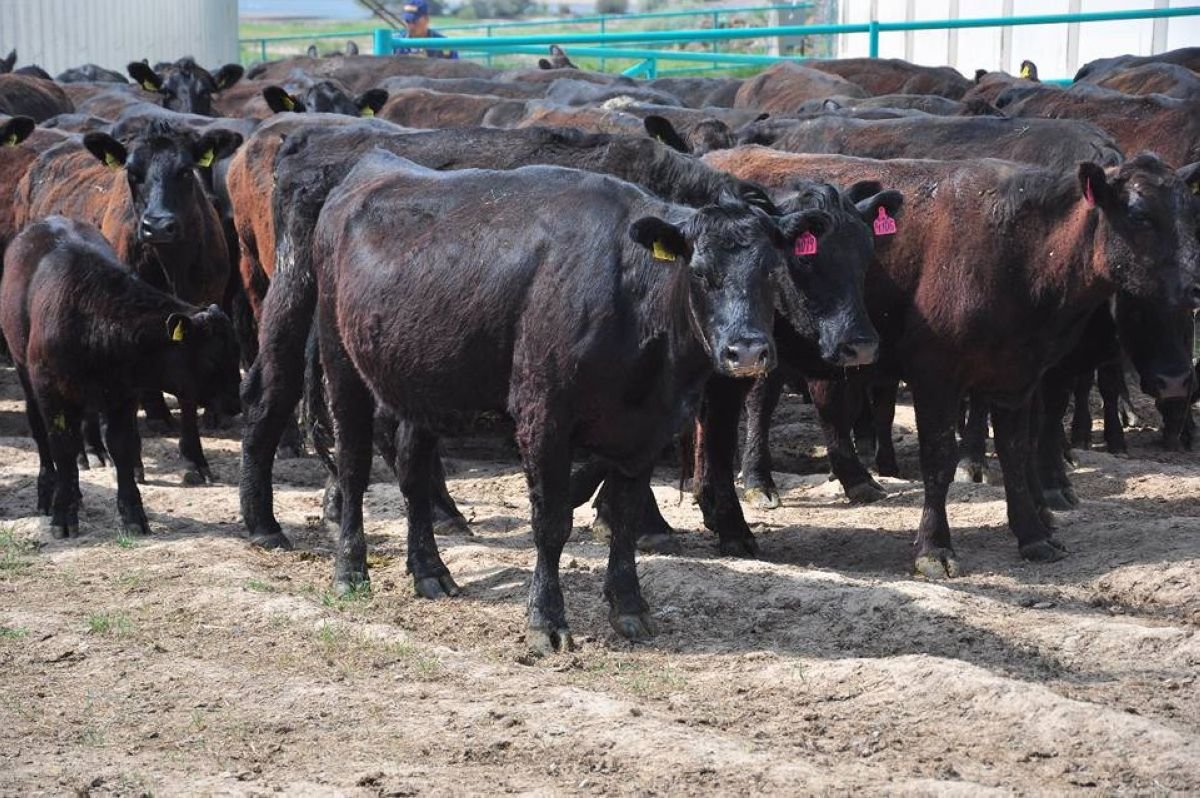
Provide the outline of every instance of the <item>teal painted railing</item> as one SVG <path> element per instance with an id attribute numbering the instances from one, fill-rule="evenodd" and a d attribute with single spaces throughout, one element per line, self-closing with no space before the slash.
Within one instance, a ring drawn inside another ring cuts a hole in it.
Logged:
<path id="1" fill-rule="evenodd" d="M 657 73 L 657 61 L 692 60 L 721 64 L 764 64 L 798 57 L 727 53 L 719 54 L 656 49 L 625 49 L 622 56 L 605 46 L 615 44 L 661 44 L 707 42 L 779 37 L 797 37 L 834 34 L 869 34 L 869 56 L 878 58 L 880 34 L 888 32 L 960 29 L 1152 19 L 1200 15 L 1200 5 L 1192 7 L 1064 14 L 959 19 L 843 24 L 826 24 L 728 29 L 707 29 L 541 34 L 515 37 L 468 36 L 428 39 L 404 38 L 388 28 L 374 31 L 375 54 L 391 54 L 399 47 L 415 49 L 457 49 L 464 53 L 543 52 L 545 47 L 552 44 L 571 47 L 570 53 L 585 55 L 596 49 L 611 57 L 638 58 L 643 62 L 628 69 L 626 73 L 644 75 Z M 586 53 L 576 45 L 603 45 Z"/>

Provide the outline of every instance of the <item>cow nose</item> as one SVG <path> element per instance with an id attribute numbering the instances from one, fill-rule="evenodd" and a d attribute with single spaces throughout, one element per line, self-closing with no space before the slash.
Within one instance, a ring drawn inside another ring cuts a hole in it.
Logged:
<path id="1" fill-rule="evenodd" d="M 845 367 L 870 365 L 877 359 L 879 344 L 877 340 L 868 339 L 862 339 L 841 344 L 838 351 L 838 365 Z"/>
<path id="2" fill-rule="evenodd" d="M 731 375 L 745 375 L 762 373 L 768 370 L 770 366 L 770 348 L 768 340 L 764 337 L 758 336 L 739 339 L 725 347 L 723 353 L 724 366 Z"/>
<path id="3" fill-rule="evenodd" d="M 1190 397 L 1193 373 L 1189 371 L 1174 375 L 1154 375 L 1153 382 L 1156 399 L 1177 399 Z"/>
<path id="4" fill-rule="evenodd" d="M 142 217 L 140 233 L 143 239 L 150 242 L 174 241 L 178 238 L 179 226 L 176 217 L 172 215 L 157 215 L 147 214 Z"/>

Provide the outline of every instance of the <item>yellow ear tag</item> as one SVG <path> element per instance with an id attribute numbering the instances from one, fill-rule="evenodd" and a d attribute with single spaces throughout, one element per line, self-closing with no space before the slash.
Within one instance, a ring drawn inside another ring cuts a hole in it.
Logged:
<path id="1" fill-rule="evenodd" d="M 7 146 L 16 146 L 18 142 L 17 136 L 15 133 L 8 136 L 5 142 Z"/>
<path id="2" fill-rule="evenodd" d="M 110 152 L 106 152 L 105 155 L 104 164 L 111 169 L 115 170 L 119 170 L 123 168 L 123 166 Z"/>
<path id="3" fill-rule="evenodd" d="M 657 240 L 653 243 L 652 249 L 654 260 L 671 261 L 675 259 L 675 256 L 661 241 Z"/>
<path id="4" fill-rule="evenodd" d="M 198 158 L 196 162 L 198 166 L 206 168 L 211 167 L 215 156 L 213 149 L 209 149 L 199 158 Z"/>
<path id="5" fill-rule="evenodd" d="M 1191 186 L 1192 193 L 1196 195 L 1200 195 L 1200 182 L 1195 182 Z"/>
<path id="6" fill-rule="evenodd" d="M 360 114 L 361 117 L 374 117 L 375 113 L 371 107 L 367 106 L 362 108 Z"/>
<path id="7" fill-rule="evenodd" d="M 52 425 L 54 429 L 61 432 L 66 430 L 66 420 L 64 415 L 60 413 L 52 418 Z"/>
<path id="8" fill-rule="evenodd" d="M 1020 77 L 1026 79 L 1030 78 L 1031 72 L 1029 65 L 1024 65 L 1020 72 Z"/>
<path id="9" fill-rule="evenodd" d="M 655 140 L 660 143 L 664 143 L 663 138 L 659 135 L 655 135 Z"/>
<path id="10" fill-rule="evenodd" d="M 158 87 L 148 80 L 146 80 L 140 84 L 144 90 L 150 92 L 154 92 L 158 91 Z"/>
<path id="11" fill-rule="evenodd" d="M 293 111 L 295 108 L 295 103 L 291 96 L 285 93 L 282 100 L 285 110 L 289 111 Z"/>
<path id="12" fill-rule="evenodd" d="M 184 339 L 184 325 L 180 320 L 176 325 L 171 334 L 171 340 L 175 342 L 182 342 Z"/>

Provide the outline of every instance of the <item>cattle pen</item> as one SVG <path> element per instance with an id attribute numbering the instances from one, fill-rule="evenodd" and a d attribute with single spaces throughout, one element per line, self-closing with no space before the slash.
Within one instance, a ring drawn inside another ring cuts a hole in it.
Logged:
<path id="1" fill-rule="evenodd" d="M 541 6 L 535 19 L 466 21 L 499 0 L 467 0 L 456 19 L 436 0 L 360 0 L 391 28 L 363 22 L 351 0 L 241 1 L 197 0 L 0 0 L 0 795 L 436 796 L 1200 795 L 1200 398 L 1200 3 L 1170 0 L 743 0 L 612 15 Z M 300 5 L 342 19 L 293 19 Z"/>

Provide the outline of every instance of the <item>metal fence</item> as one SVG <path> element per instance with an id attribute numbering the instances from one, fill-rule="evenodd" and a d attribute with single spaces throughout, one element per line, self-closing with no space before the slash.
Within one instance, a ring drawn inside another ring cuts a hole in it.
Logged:
<path id="1" fill-rule="evenodd" d="M 886 32 L 958 29 L 1097 22 L 1200 16 L 1200 6 L 1183 8 L 1166 8 L 1084 13 L 887 22 L 871 21 L 867 23 L 753 27 L 729 29 L 699 29 L 577 33 L 562 32 L 519 36 L 463 36 L 433 39 L 408 38 L 389 29 L 377 29 L 374 35 L 375 54 L 392 54 L 397 48 L 459 50 L 462 57 L 486 58 L 501 53 L 544 54 L 550 44 L 568 47 L 571 55 L 633 60 L 637 62 L 623 70 L 625 74 L 652 77 L 666 73 L 660 67 L 662 63 L 684 62 L 671 72 L 739 66 L 760 66 L 784 60 L 802 60 L 804 56 L 770 55 L 763 53 L 725 53 L 653 48 L 612 48 L 611 45 L 642 44 L 694 46 L 701 43 L 727 41 L 851 34 L 868 35 L 870 57 L 879 57 L 879 35 Z M 688 66 L 699 63 L 706 67 Z"/>

